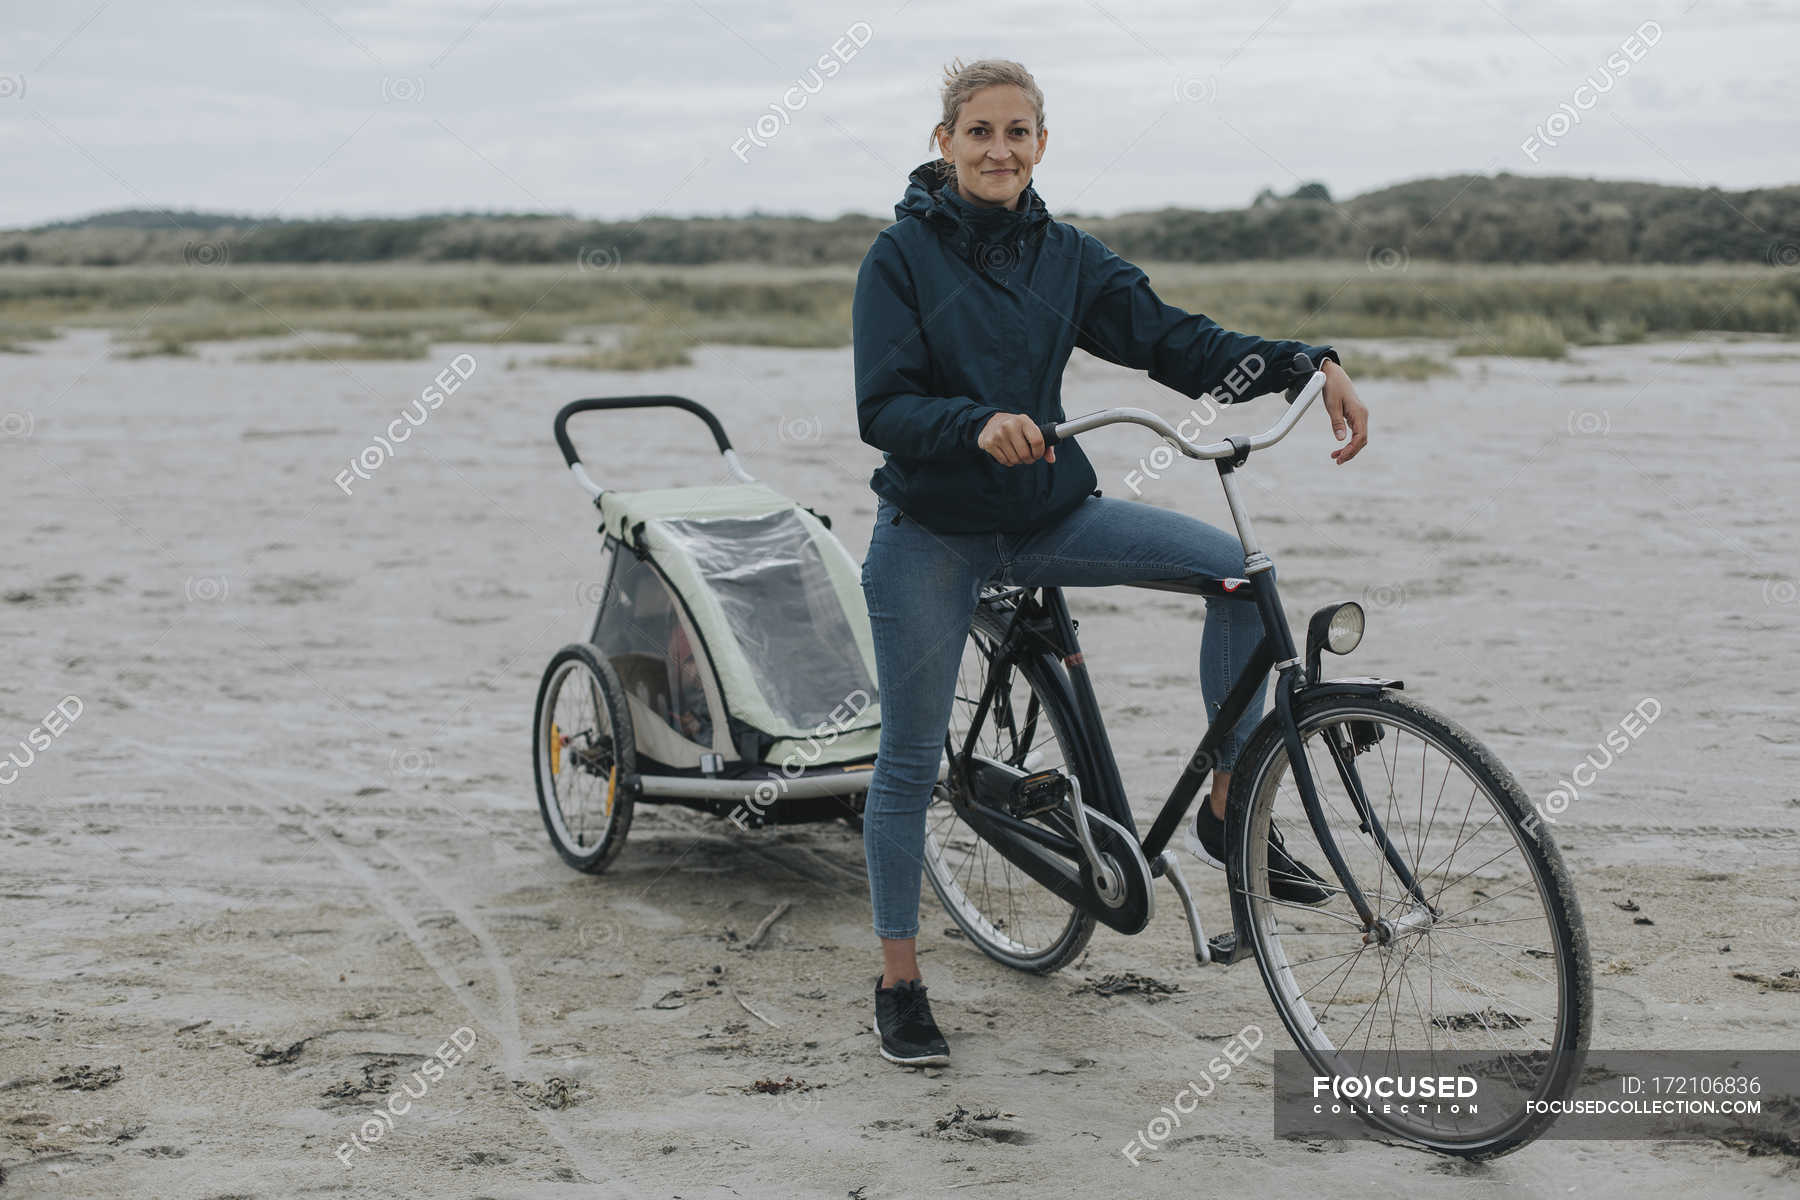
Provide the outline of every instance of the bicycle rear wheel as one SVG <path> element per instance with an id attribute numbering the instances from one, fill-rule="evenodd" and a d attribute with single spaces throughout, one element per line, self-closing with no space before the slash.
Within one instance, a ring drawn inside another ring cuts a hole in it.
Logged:
<path id="1" fill-rule="evenodd" d="M 968 939 L 995 960 L 1019 970 L 1048 974 L 1069 963 L 1085 948 L 1096 925 L 1095 918 L 1050 891 L 996 851 L 955 811 L 950 794 L 963 772 L 952 770 L 947 781 L 936 786 L 926 814 L 925 873 L 941 903 Z M 1006 663 L 1001 686 L 979 732 L 974 753 L 1024 771 L 1056 769 L 1079 780 L 1084 792 L 1091 793 L 1075 733 L 1075 721 L 1052 682 L 1046 660 Z M 959 754 L 1005 631 L 1002 619 L 984 607 L 975 612 L 960 671 L 946 741 L 945 762 Z M 1065 815 L 1050 812 L 1036 819 L 1072 838 L 1074 832 Z"/>
<path id="2" fill-rule="evenodd" d="M 1372 909 L 1390 924 L 1370 939 L 1327 861 L 1292 778 L 1285 744 L 1272 716 L 1259 727 L 1232 776 L 1229 838 L 1234 914 L 1251 941 L 1263 979 L 1292 1038 L 1318 1074 L 1378 1075 L 1396 1072 L 1395 1051 L 1423 1051 L 1431 1062 L 1480 1063 L 1477 1074 L 1506 1082 L 1484 1090 L 1480 1113 L 1433 1111 L 1359 1116 L 1383 1132 L 1456 1156 L 1489 1159 L 1535 1139 L 1555 1117 L 1527 1112 L 1526 1101 L 1566 1095 L 1587 1047 L 1593 1006 L 1587 941 L 1574 891 L 1561 857 L 1514 777 L 1461 726 L 1398 694 L 1321 697 L 1297 705 L 1295 717 L 1328 831 Z M 1315 906 L 1272 896 L 1271 831 L 1284 852 L 1323 876 L 1330 895 Z M 1415 878 L 1426 905 L 1401 883 L 1396 860 Z M 1409 1105 L 1438 1111 L 1455 1105 Z"/>

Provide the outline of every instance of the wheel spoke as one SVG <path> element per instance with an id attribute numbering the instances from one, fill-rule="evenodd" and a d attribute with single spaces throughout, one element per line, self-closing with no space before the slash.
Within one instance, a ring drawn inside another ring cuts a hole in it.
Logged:
<path id="1" fill-rule="evenodd" d="M 616 696 L 618 684 L 607 661 L 589 644 L 560 650 L 545 672 L 534 722 L 537 761 L 535 767 L 541 809 L 552 840 L 565 859 L 582 871 L 600 871 L 616 854 L 631 820 L 632 800 L 626 785 L 634 761 L 628 712 L 615 712 L 609 696 Z"/>
<path id="2" fill-rule="evenodd" d="M 1520 834 L 1530 800 L 1465 734 L 1400 699 L 1349 697 L 1300 706 L 1301 743 L 1325 829 L 1369 901 L 1376 925 L 1368 931 L 1333 879 L 1318 906 L 1273 898 L 1268 885 L 1277 881 L 1266 840 L 1278 828 L 1286 854 L 1331 875 L 1280 741 L 1264 741 L 1255 763 L 1241 762 L 1233 783 L 1248 793 L 1241 896 L 1249 912 L 1252 948 L 1264 963 L 1264 977 L 1297 1042 L 1319 1069 L 1344 1059 L 1391 1064 L 1401 1052 L 1494 1052 L 1517 1091 L 1517 1101 L 1489 1114 L 1381 1116 L 1374 1123 L 1414 1139 L 1465 1147 L 1504 1137 L 1523 1121 L 1522 1099 L 1566 1074 L 1564 1025 L 1586 1014 L 1568 1011 L 1572 974 L 1588 970 L 1554 931 L 1572 920 L 1552 879 L 1562 869 L 1553 847 Z M 1349 784 L 1360 782 L 1370 819 L 1381 821 L 1384 839 L 1365 831 Z M 1368 724 L 1382 735 L 1357 752 L 1355 730 Z M 1549 1055 L 1528 1069 L 1513 1059 L 1525 1054 Z M 1527 922 L 1534 928 L 1512 934 L 1492 927 Z M 1399 863 L 1412 875 L 1412 888 L 1395 873 Z"/>
<path id="3" fill-rule="evenodd" d="M 1050 891 L 988 844 L 957 812 L 950 796 L 960 772 L 953 770 L 949 784 L 934 791 L 927 828 L 926 874 L 952 918 L 979 948 L 1008 964 L 1036 969 L 1083 944 L 1094 920 Z M 1033 672 L 1016 662 L 1002 665 L 998 684 L 972 748 L 980 757 L 1019 769 L 1070 769 L 1070 751 L 1060 716 L 1032 684 Z M 998 639 L 977 616 L 959 670 L 945 743 L 948 762 L 960 755 L 998 649 Z M 1061 821 L 1054 812 L 1037 819 L 1048 828 L 1060 828 Z M 1025 766 L 1037 754 L 1042 760 Z"/>

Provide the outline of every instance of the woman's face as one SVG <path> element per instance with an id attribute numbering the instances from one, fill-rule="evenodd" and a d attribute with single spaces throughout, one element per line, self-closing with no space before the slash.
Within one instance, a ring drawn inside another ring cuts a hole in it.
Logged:
<path id="1" fill-rule="evenodd" d="M 962 197 L 974 205 L 1015 208 L 1018 197 L 1031 180 L 1033 168 L 1042 158 L 1048 131 L 1037 127 L 1034 108 L 1022 89 L 1014 85 L 997 85 L 974 92 L 963 104 L 954 130 L 948 135 L 940 129 L 938 139 L 941 155 L 955 165 L 957 188 Z"/>

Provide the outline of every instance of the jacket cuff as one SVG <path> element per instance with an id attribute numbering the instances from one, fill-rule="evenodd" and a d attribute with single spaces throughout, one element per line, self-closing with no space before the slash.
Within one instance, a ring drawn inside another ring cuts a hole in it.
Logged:
<path id="1" fill-rule="evenodd" d="M 988 420 L 996 413 L 1010 411 L 998 406 L 972 403 L 966 414 L 967 444 L 971 449 L 979 449 L 978 442 L 979 435 Z"/>
<path id="2" fill-rule="evenodd" d="M 1314 346 L 1302 344 L 1298 353 L 1305 353 L 1311 361 L 1314 370 L 1320 369 L 1326 359 L 1342 364 L 1338 351 L 1329 346 Z M 1297 369 L 1294 355 L 1290 355 L 1285 365 L 1281 387 L 1286 388 L 1305 382 L 1311 375 L 1310 371 L 1303 372 Z"/>

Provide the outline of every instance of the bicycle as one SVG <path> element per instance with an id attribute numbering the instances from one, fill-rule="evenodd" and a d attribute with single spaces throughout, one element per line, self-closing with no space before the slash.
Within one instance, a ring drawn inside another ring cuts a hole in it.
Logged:
<path id="1" fill-rule="evenodd" d="M 1592 1026 L 1591 968 L 1584 924 L 1563 859 L 1512 773 L 1465 728 L 1403 694 L 1402 680 L 1368 676 L 1321 679 L 1322 653 L 1350 654 L 1361 641 L 1366 614 L 1354 600 L 1321 607 L 1309 621 L 1304 658 L 1297 650 L 1234 476 L 1253 453 L 1283 440 L 1324 388 L 1322 371 L 1287 391 L 1288 413 L 1267 431 L 1197 445 L 1147 409 L 1113 408 L 1039 427 L 1047 444 L 1112 423 L 1143 424 L 1188 458 L 1214 461 L 1245 555 L 1244 577 L 1131 583 L 1257 607 L 1265 633 L 1150 826 L 1139 838 L 1062 589 L 985 585 L 971 622 L 938 784 L 927 812 L 925 872 L 943 905 L 968 939 L 999 963 L 1046 974 L 1074 960 L 1099 924 L 1135 935 L 1154 917 L 1155 879 L 1166 876 L 1178 897 L 1200 965 L 1227 965 L 1252 955 L 1286 1030 L 1317 1073 L 1359 1074 L 1399 1049 L 1498 1056 L 1515 1081 L 1515 1103 L 1479 1124 L 1363 1115 L 1378 1130 L 1450 1155 L 1488 1159 L 1528 1144 L 1554 1120 L 1524 1102 L 1565 1095 L 1579 1074 Z M 1208 938 L 1170 844 L 1217 759 L 1217 750 L 1272 668 L 1273 704 L 1233 764 L 1226 807 L 1226 871 L 1234 929 Z M 1325 899 L 1311 906 L 1271 896 L 1270 837 L 1297 859 L 1329 864 Z M 1497 983 L 1470 974 L 1490 967 Z M 1416 1013 L 1420 1031 L 1399 1027 Z"/>

